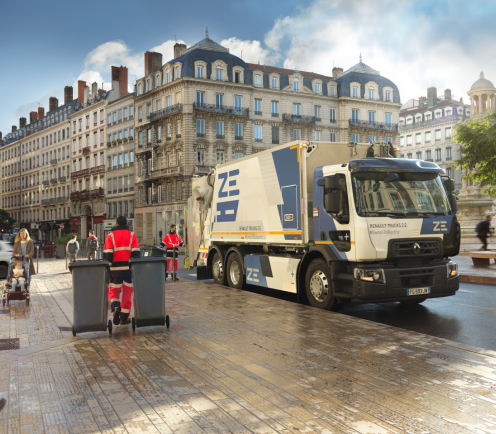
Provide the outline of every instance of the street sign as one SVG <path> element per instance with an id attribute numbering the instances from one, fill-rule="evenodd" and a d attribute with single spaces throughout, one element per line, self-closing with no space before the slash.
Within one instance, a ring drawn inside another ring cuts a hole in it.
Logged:
<path id="1" fill-rule="evenodd" d="M 13 229 L 13 234 L 17 234 L 18 233 L 18 229 L 16 228 Z"/>
<path id="2" fill-rule="evenodd" d="M 64 229 L 64 225 L 62 223 L 60 226 L 60 229 Z"/>

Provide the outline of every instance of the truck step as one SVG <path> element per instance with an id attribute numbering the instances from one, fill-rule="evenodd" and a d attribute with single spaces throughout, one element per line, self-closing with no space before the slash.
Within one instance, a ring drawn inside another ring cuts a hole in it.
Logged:
<path id="1" fill-rule="evenodd" d="M 354 295 L 347 293 L 336 293 L 333 295 L 337 298 L 350 298 Z"/>
<path id="2" fill-rule="evenodd" d="M 354 280 L 354 276 L 352 274 L 344 273 L 340 273 L 337 275 L 337 279 L 340 280 Z M 335 277 L 334 275 L 333 277 Z"/>

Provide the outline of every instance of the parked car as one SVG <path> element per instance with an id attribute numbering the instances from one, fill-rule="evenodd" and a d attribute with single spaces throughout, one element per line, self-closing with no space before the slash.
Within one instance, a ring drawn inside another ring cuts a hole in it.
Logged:
<path id="1" fill-rule="evenodd" d="M 13 252 L 14 244 L 10 242 L 6 241 L 0 241 L 0 279 L 7 279 L 8 268 Z"/>

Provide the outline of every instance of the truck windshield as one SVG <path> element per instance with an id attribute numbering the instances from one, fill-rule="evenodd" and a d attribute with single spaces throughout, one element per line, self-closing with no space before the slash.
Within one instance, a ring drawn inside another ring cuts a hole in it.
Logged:
<path id="1" fill-rule="evenodd" d="M 450 214 L 450 208 L 444 188 L 438 174 L 415 172 L 382 172 L 366 171 L 352 174 L 354 200 L 357 213 L 361 216 L 387 216 L 403 218 L 410 218 L 428 216 L 446 215 Z"/>

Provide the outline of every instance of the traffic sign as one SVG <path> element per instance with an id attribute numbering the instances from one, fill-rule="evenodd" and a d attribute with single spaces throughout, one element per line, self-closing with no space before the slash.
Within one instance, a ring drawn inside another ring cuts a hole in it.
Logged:
<path id="1" fill-rule="evenodd" d="M 62 223 L 60 226 L 60 229 L 64 229 L 64 225 Z"/>
<path id="2" fill-rule="evenodd" d="M 14 228 L 13 230 L 13 234 L 17 234 L 18 232 L 18 228 Z"/>

